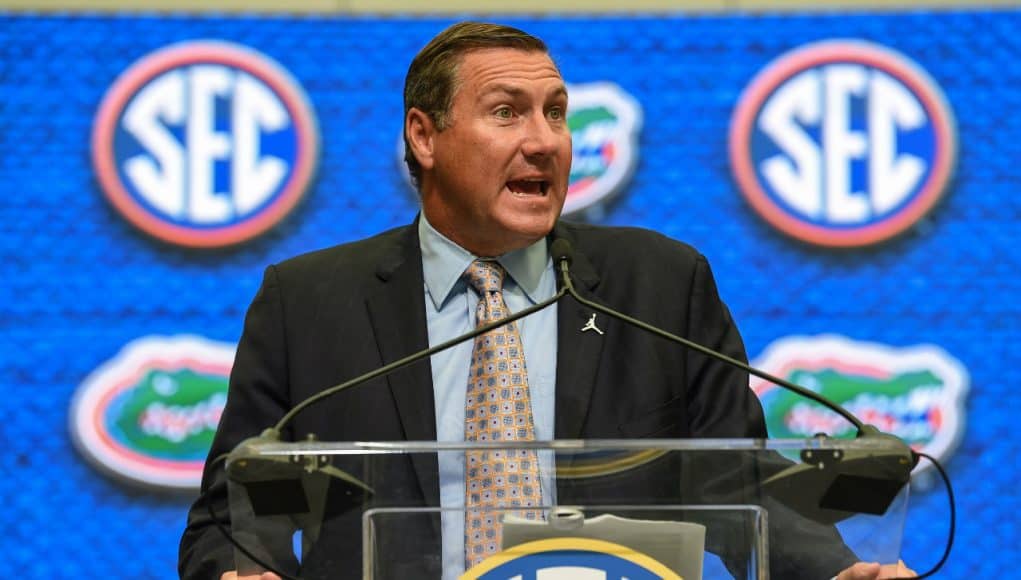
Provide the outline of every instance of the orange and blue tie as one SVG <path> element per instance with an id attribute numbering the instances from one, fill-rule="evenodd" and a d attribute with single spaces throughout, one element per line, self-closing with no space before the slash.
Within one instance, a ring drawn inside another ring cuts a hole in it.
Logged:
<path id="1" fill-rule="evenodd" d="M 474 343 L 466 396 L 465 442 L 514 442 L 535 440 L 535 433 L 523 347 L 516 323 L 512 322 L 477 337 Z M 499 552 L 502 534 L 498 513 L 505 511 L 517 511 L 520 516 L 530 519 L 540 518 L 538 507 L 541 501 L 537 455 L 534 450 L 474 450 L 466 452 L 465 545 L 466 569 Z M 502 292 L 505 270 L 494 261 L 476 260 L 468 268 L 463 275 L 480 296 L 476 312 L 476 327 L 505 318 L 509 314 Z"/>

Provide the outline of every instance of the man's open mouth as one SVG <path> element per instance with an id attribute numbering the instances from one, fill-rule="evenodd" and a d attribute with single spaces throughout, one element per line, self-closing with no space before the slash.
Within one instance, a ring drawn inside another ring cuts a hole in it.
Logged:
<path id="1" fill-rule="evenodd" d="M 541 179 L 524 179 L 520 180 L 507 181 L 507 188 L 516 195 L 521 196 L 544 196 L 548 193 L 549 182 Z"/>

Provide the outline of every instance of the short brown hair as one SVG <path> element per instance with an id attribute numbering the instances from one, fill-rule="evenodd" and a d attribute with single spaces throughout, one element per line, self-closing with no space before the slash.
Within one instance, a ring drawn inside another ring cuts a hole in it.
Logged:
<path id="1" fill-rule="evenodd" d="M 448 117 L 456 89 L 458 68 L 464 55 L 470 51 L 489 48 L 510 48 L 548 53 L 548 48 L 542 40 L 516 28 L 495 24 L 475 22 L 461 22 L 447 28 L 429 42 L 414 58 L 406 75 L 404 93 L 404 120 L 412 107 L 426 113 L 440 131 L 447 127 Z M 421 167 L 412 153 L 405 128 L 405 160 L 415 185 L 419 183 Z"/>

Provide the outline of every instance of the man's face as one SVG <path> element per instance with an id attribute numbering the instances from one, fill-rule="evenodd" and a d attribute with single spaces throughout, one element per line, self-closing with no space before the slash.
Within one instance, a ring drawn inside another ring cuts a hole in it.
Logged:
<path id="1" fill-rule="evenodd" d="M 548 54 L 511 49 L 484 49 L 466 53 L 461 62 L 447 128 L 430 134 L 428 154 L 424 158 L 421 184 L 423 208 L 431 224 L 445 236 L 477 255 L 494 256 L 527 246 L 548 234 L 559 216 L 566 197 L 571 159 L 571 135 L 566 123 L 567 95 L 563 80 Z"/>

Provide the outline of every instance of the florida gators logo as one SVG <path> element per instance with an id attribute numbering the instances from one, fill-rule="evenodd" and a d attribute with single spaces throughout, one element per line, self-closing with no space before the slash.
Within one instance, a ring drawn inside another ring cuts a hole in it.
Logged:
<path id="1" fill-rule="evenodd" d="M 71 408 L 70 427 L 73 440 L 80 451 L 90 462 L 103 471 L 127 482 L 156 488 L 185 489 L 197 488 L 201 479 L 202 467 L 226 401 L 228 377 L 233 362 L 235 346 L 194 336 L 146 337 L 127 344 L 118 355 L 98 368 L 87 377 L 77 391 Z"/>
<path id="2" fill-rule="evenodd" d="M 732 119 L 730 134 L 730 158 L 735 180 L 748 203 L 764 220 L 789 236 L 813 244 L 831 247 L 865 246 L 885 241 L 907 230 L 932 210 L 944 193 L 955 163 L 956 137 L 952 113 L 936 83 L 916 63 L 884 47 L 860 41 L 829 41 L 802 47 L 780 57 L 753 80 L 742 95 Z"/>
<path id="3" fill-rule="evenodd" d="M 96 115 L 92 138 L 92 159 L 102 191 L 117 212 L 137 228 L 165 242 L 188 247 L 207 248 L 238 244 L 259 235 L 280 222 L 300 202 L 313 176 L 318 156 L 318 131 L 314 113 L 300 87 L 281 66 L 251 49 L 223 42 L 202 41 L 173 45 L 142 58 L 119 77 L 105 96 Z"/>
<path id="4" fill-rule="evenodd" d="M 864 422 L 899 437 L 915 449 L 923 451 L 944 461 L 950 457 L 965 432 L 965 399 L 969 384 L 968 374 L 960 362 L 936 345 L 919 345 L 901 348 L 876 343 L 855 341 L 834 334 L 812 337 L 793 336 L 780 339 L 771 344 L 753 364 L 759 368 L 811 390 L 841 405 Z M 778 438 L 805 438 L 821 433 L 847 438 L 855 435 L 853 426 L 842 417 L 815 402 L 755 377 L 750 384 L 762 401 L 770 436 Z M 928 462 L 919 462 L 919 470 L 927 469 L 932 465 Z"/>
<path id="5" fill-rule="evenodd" d="M 608 82 L 569 85 L 570 102 L 567 120 L 572 138 L 572 163 L 567 194 L 563 211 L 565 215 L 588 213 L 594 209 L 598 211 L 626 187 L 638 163 L 638 138 L 642 123 L 642 109 L 636 100 L 617 85 Z"/>

